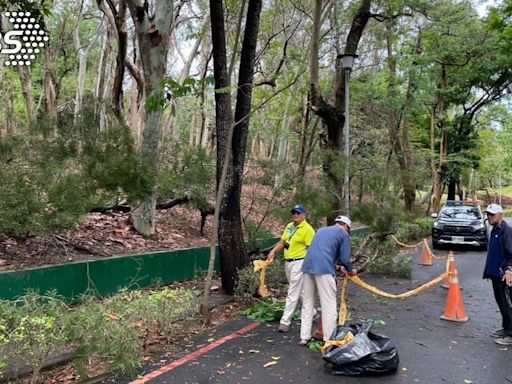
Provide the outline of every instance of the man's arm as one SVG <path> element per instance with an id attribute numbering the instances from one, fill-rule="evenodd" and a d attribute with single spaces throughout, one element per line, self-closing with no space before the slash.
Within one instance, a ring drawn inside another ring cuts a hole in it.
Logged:
<path id="1" fill-rule="evenodd" d="M 503 281 L 505 281 L 508 286 L 512 286 L 512 227 L 506 227 L 507 230 L 503 233 L 502 239 L 503 255 L 505 262 L 505 272 L 503 277 Z"/>
<path id="2" fill-rule="evenodd" d="M 355 271 L 353 271 L 351 260 L 351 249 L 350 238 L 348 234 L 344 232 L 343 240 L 339 252 L 338 263 L 342 265 L 349 274 L 355 274 Z"/>
<path id="3" fill-rule="evenodd" d="M 267 256 L 267 260 L 269 260 L 269 261 L 274 259 L 275 255 L 279 254 L 285 247 L 285 241 L 281 239 L 280 240 L 273 248 L 269 253 Z"/>

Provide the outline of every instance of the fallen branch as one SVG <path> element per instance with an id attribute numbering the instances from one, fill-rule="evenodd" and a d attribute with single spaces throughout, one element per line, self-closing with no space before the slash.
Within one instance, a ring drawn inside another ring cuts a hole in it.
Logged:
<path id="1" fill-rule="evenodd" d="M 109 253 L 91 246 L 84 244 L 80 242 L 76 242 L 73 240 L 59 235 L 55 235 L 56 239 L 70 245 L 71 247 L 76 249 L 80 251 L 84 251 L 91 254 L 96 255 L 97 255 L 104 257 L 108 257 L 112 255 Z"/>

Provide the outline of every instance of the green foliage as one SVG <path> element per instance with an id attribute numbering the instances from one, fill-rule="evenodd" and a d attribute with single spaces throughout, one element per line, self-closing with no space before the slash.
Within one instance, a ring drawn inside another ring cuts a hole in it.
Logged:
<path id="1" fill-rule="evenodd" d="M 95 357 L 109 362 L 109 369 L 118 374 L 129 374 L 139 367 L 142 359 L 142 352 L 139 345 L 139 331 L 124 312 L 113 312 L 107 302 L 106 305 L 95 301 L 90 297 L 69 314 L 67 328 L 70 339 L 77 349 L 76 360 L 77 366 L 82 375 L 86 376 L 85 365 L 88 358 Z M 127 311 L 132 310 L 128 306 Z"/>
<path id="2" fill-rule="evenodd" d="M 278 287 L 287 284 L 287 280 L 286 275 L 284 269 L 284 259 L 282 255 L 274 258 L 273 262 L 267 270 L 266 273 L 266 282 L 267 286 L 273 286 Z"/>
<path id="3" fill-rule="evenodd" d="M 162 154 L 162 158 L 166 159 L 162 165 L 160 173 L 158 188 L 158 194 L 163 197 L 171 197 L 175 198 L 188 196 L 192 205 L 198 208 L 206 207 L 208 203 L 207 197 L 212 193 L 214 178 L 214 169 L 211 165 L 212 160 L 201 147 L 191 147 L 181 142 L 171 139 L 168 143 Z"/>
<path id="4" fill-rule="evenodd" d="M 247 240 L 250 249 L 253 244 L 253 249 L 260 241 L 270 239 L 274 237 L 273 233 L 265 228 L 261 223 L 257 223 L 252 220 L 248 218 L 243 219 L 244 229 L 247 236 Z"/>
<path id="5" fill-rule="evenodd" d="M 254 306 L 242 312 L 242 315 L 246 316 L 251 319 L 262 322 L 266 322 L 279 321 L 283 314 L 284 310 L 285 303 L 276 299 L 272 297 L 263 300 L 258 303 Z"/>
<path id="6" fill-rule="evenodd" d="M 0 301 L 0 363 L 4 364 L 14 357 L 24 360 L 34 369 L 34 382 L 36 382 L 42 365 L 47 358 L 58 354 L 67 348 L 76 348 L 76 366 L 83 378 L 87 376 L 85 365 L 89 358 L 96 357 L 108 363 L 108 370 L 119 375 L 130 375 L 139 367 L 142 361 L 145 343 L 148 334 L 163 334 L 169 339 L 177 329 L 178 322 L 197 312 L 197 292 L 187 290 L 167 288 L 153 292 L 129 292 L 125 290 L 102 302 L 98 302 L 91 296 L 84 296 L 79 306 L 68 308 L 62 299 L 53 293 L 42 295 L 30 292 L 15 302 Z"/>
<path id="7" fill-rule="evenodd" d="M 420 235 L 420 239 L 422 237 L 426 237 L 430 236 L 433 223 L 435 221 L 433 218 L 429 217 L 426 217 L 422 218 L 416 219 L 415 223 L 420 227 L 422 231 L 424 231 L 422 235 Z"/>
<path id="8" fill-rule="evenodd" d="M 125 127 L 115 126 L 105 132 L 97 132 L 93 113 L 86 109 L 77 123 L 73 125 L 66 116 L 62 116 L 62 124 L 55 125 L 43 120 L 28 136 L 16 135 L 0 137 L 0 160 L 4 163 L 0 170 L 0 176 L 4 181 L 0 186 L 0 211 L 6 212 L 0 216 L 0 233 L 8 232 L 17 235 L 29 232 L 41 234 L 61 228 L 71 227 L 94 206 L 114 201 L 121 195 L 134 200 L 142 198 L 153 192 L 156 179 L 143 157 L 134 152 L 134 144 L 129 131 Z"/>
<path id="9" fill-rule="evenodd" d="M 259 284 L 259 274 L 254 272 L 253 264 L 251 264 L 239 270 L 238 271 L 238 276 L 235 285 L 234 291 L 236 296 L 242 299 L 249 299 L 255 296 L 258 290 Z"/>
<path id="10" fill-rule="evenodd" d="M 374 232 L 381 233 L 394 232 L 402 219 L 404 214 L 396 199 L 391 199 L 388 205 L 372 203 L 360 203 L 355 206 L 353 210 L 352 219 L 357 220 L 369 226 L 371 226 Z"/>
<path id="11" fill-rule="evenodd" d="M 421 240 L 431 235 L 432 224 L 434 220 L 430 218 L 423 218 L 425 219 L 418 220 L 414 223 L 402 222 L 396 232 L 396 236 L 401 242 L 408 243 Z"/>
<path id="12" fill-rule="evenodd" d="M 370 263 L 369 267 L 374 274 L 378 274 L 393 277 L 405 278 L 410 279 L 412 275 L 412 264 L 413 260 L 409 257 L 400 257 L 398 258 L 390 256 L 383 256 L 374 261 Z"/>
<path id="13" fill-rule="evenodd" d="M 324 342 L 322 341 L 313 341 L 309 343 L 308 346 L 309 349 L 314 352 L 319 352 L 321 351 L 323 346 L 324 346 Z"/>
<path id="14" fill-rule="evenodd" d="M 0 357 L 0 361 L 15 357 L 21 359 L 33 369 L 32 382 L 37 382 L 43 363 L 51 356 L 61 351 L 68 341 L 64 328 L 64 318 L 61 314 L 67 309 L 63 300 L 54 293 L 49 293 L 43 296 L 31 291 L 16 302 L 0 301 L 0 311 L 3 316 L 0 325 L 0 352 L 6 355 Z"/>

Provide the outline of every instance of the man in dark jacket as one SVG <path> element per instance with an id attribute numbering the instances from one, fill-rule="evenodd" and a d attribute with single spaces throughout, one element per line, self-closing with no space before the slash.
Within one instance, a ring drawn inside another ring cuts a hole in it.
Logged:
<path id="1" fill-rule="evenodd" d="M 495 298 L 499 308 L 502 318 L 502 328 L 492 333 L 491 336 L 495 338 L 495 342 L 501 345 L 512 345 L 512 228 L 503 220 L 503 208 L 497 204 L 490 204 L 484 212 L 487 214 L 489 224 L 493 226 L 490 236 L 489 241 L 487 257 L 483 278 L 491 279 Z"/>

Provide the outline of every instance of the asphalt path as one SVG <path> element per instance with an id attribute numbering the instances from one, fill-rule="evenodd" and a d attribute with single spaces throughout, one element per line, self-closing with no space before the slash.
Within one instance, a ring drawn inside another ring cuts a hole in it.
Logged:
<path id="1" fill-rule="evenodd" d="M 501 318 L 494 301 L 490 282 L 482 279 L 486 254 L 468 249 L 455 249 L 455 257 L 466 313 L 469 317 L 469 322 L 461 323 L 439 319 L 446 305 L 448 289 L 437 286 L 416 296 L 401 300 L 383 298 L 375 295 L 353 284 L 349 284 L 347 298 L 350 314 L 349 323 L 358 323 L 372 319 L 376 322 L 371 331 L 388 336 L 396 343 L 400 361 L 399 370 L 394 374 L 376 377 L 359 377 L 333 376 L 328 371 L 320 353 L 298 345 L 300 324 L 296 321 L 288 333 L 276 333 L 277 323 L 259 324 L 244 318 L 236 319 L 208 334 L 202 335 L 185 347 L 181 353 L 158 360 L 156 364 L 145 366 L 138 383 L 164 384 L 179 383 L 189 384 L 204 383 L 349 383 L 450 383 L 457 384 L 512 383 L 512 347 L 506 347 L 496 344 L 489 334 L 500 327 Z M 447 250 L 436 251 L 432 266 L 421 266 L 417 264 L 421 254 L 421 249 L 409 253 L 413 260 L 413 278 L 409 280 L 362 274 L 363 280 L 389 293 L 400 293 L 413 289 L 438 276 L 444 271 Z"/>

